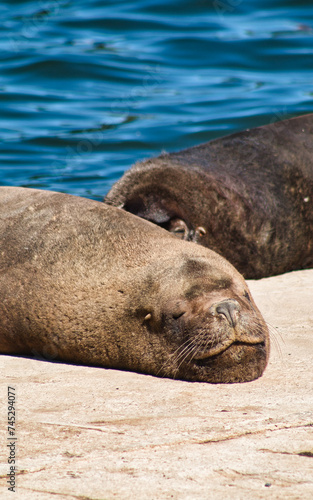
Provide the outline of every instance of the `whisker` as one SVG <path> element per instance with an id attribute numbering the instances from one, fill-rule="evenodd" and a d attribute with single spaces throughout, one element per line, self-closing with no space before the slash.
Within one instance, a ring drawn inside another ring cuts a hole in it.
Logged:
<path id="1" fill-rule="evenodd" d="M 280 341 L 285 345 L 285 341 L 280 331 L 266 321 L 269 330 L 270 340 L 271 342 L 277 350 L 280 359 L 283 360 L 283 354 L 279 340 Z M 279 338 L 278 340 L 277 336 L 278 334 Z"/>
<path id="2" fill-rule="evenodd" d="M 212 328 L 214 329 L 208 331 L 208 325 L 204 325 L 201 329 L 194 332 L 191 331 L 192 337 L 185 338 L 184 342 L 173 351 L 164 362 L 158 371 L 158 375 L 161 372 L 166 372 L 167 366 L 169 366 L 174 377 L 175 378 L 179 373 L 182 366 L 185 362 L 194 360 L 198 354 L 209 352 L 212 347 L 217 344 L 221 333 L 220 329 Z M 264 324 L 257 315 L 249 316 L 248 328 L 257 335 L 262 335 L 264 332 Z M 282 354 L 280 344 L 277 338 L 277 333 L 283 342 L 284 342 L 280 332 L 272 325 L 266 322 L 269 332 L 270 337 L 281 358 Z M 186 335 L 186 331 L 181 333 L 184 333 L 182 334 Z"/>

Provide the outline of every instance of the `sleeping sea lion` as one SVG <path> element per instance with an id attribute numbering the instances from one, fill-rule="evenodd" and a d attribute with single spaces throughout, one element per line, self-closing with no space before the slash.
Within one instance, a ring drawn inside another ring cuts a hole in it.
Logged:
<path id="1" fill-rule="evenodd" d="M 259 278 L 282 273 L 296 269 L 313 267 L 313 113 L 238 133 L 175 153 L 165 154 L 134 165 L 112 188 L 105 199 L 106 203 L 120 207 L 127 211 L 151 221 L 172 232 L 183 239 L 193 241 L 210 248 L 226 258 L 247 278 Z"/>
<path id="2" fill-rule="evenodd" d="M 60 361 L 135 371 L 159 376 L 214 383 L 241 382 L 253 380 L 262 374 L 267 363 L 269 351 L 268 329 L 251 296 L 243 277 L 224 258 L 204 247 L 177 239 L 164 229 L 117 208 L 95 201 L 65 194 L 23 188 L 3 187 L 0 191 L 0 352 L 4 354 L 33 355 L 47 355 Z"/>

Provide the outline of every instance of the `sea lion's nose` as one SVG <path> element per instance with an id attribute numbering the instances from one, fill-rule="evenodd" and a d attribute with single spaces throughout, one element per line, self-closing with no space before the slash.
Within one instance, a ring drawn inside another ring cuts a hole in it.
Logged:
<path id="1" fill-rule="evenodd" d="M 240 307 L 239 303 L 235 300 L 231 299 L 227 299 L 215 304 L 211 307 L 212 312 L 225 317 L 233 328 L 236 326 L 238 319 L 239 315 Z"/>

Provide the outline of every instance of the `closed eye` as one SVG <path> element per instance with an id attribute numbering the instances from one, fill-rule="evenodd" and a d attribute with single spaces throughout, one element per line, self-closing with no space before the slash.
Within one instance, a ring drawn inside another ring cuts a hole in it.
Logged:
<path id="1" fill-rule="evenodd" d="M 173 313 L 173 318 L 177 320 L 178 319 L 184 315 L 185 313 L 185 311 L 181 312 L 178 313 L 174 314 Z"/>
<path id="2" fill-rule="evenodd" d="M 249 293 L 246 291 L 245 291 L 244 296 L 250 303 L 251 301 L 251 299 Z"/>

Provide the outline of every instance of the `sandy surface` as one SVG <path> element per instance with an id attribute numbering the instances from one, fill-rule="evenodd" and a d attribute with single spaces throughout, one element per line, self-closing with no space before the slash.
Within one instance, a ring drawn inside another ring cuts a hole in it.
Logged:
<path id="1" fill-rule="evenodd" d="M 246 384 L 220 385 L 182 382 L 125 372 L 52 363 L 1 355 L 1 444 L 0 497 L 30 500 L 82 499 L 200 499 L 313 499 L 313 269 L 248 283 L 262 313 L 271 326 L 272 349 L 269 366 L 261 379 Z M 9 452 L 6 420 L 8 385 L 15 388 L 17 413 L 16 456 L 18 468 L 15 494 L 7 490 L 8 456 Z"/>

